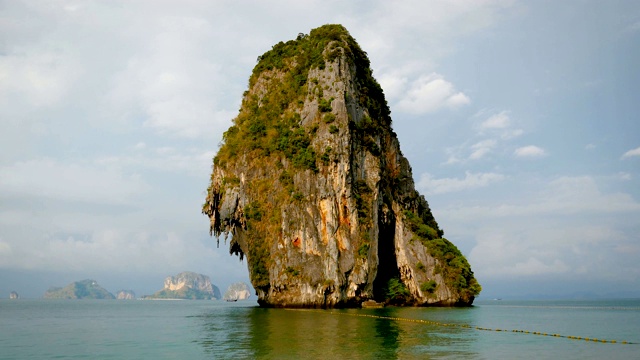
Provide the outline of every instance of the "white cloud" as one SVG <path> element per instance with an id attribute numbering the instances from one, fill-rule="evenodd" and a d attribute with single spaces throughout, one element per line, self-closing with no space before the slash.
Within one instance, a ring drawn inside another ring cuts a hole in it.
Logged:
<path id="1" fill-rule="evenodd" d="M 444 163 L 448 165 L 464 162 L 463 161 L 466 156 L 463 156 L 463 152 L 464 153 L 466 149 L 466 145 L 462 145 L 458 146 L 454 146 L 445 148 L 445 152 L 447 156 L 447 161 Z"/>
<path id="2" fill-rule="evenodd" d="M 524 134 L 524 130 L 520 129 L 507 129 L 501 133 L 501 139 L 505 140 L 509 140 L 520 136 Z"/>
<path id="3" fill-rule="evenodd" d="M 547 218 L 542 218 L 533 224 L 528 217 L 514 217 L 507 222 L 484 225 L 477 230 L 476 243 L 469 255 L 469 260 L 474 266 L 474 272 L 481 277 L 505 278 L 524 277 L 534 278 L 544 276 L 550 276 L 566 278 L 587 276 L 594 279 L 617 278 L 624 281 L 636 276 L 633 269 L 626 268 L 633 257 L 633 253 L 621 254 L 619 248 L 635 250 L 638 246 L 622 232 L 614 229 L 615 225 L 602 217 L 597 224 L 574 218 L 566 219 L 559 223 Z M 628 273 L 618 273 L 624 265 Z"/>
<path id="4" fill-rule="evenodd" d="M 493 183 L 501 181 L 504 179 L 504 175 L 495 173 L 473 173 L 466 171 L 464 179 L 452 178 L 446 178 L 436 179 L 427 173 L 422 175 L 416 187 L 422 192 L 426 194 L 437 194 L 461 191 L 465 190 L 478 188 L 487 186 Z"/>
<path id="5" fill-rule="evenodd" d="M 509 114 L 511 112 L 505 110 L 498 113 L 496 113 L 490 116 L 481 123 L 478 128 L 478 134 L 481 135 L 490 134 L 497 137 L 498 136 L 503 140 L 509 140 L 521 136 L 525 130 L 512 128 L 512 120 Z M 475 117 L 482 116 L 487 112 L 484 110 L 476 114 Z"/>
<path id="6" fill-rule="evenodd" d="M 489 153 L 495 148 L 497 144 L 496 140 L 488 139 L 489 140 L 484 140 L 475 144 L 471 146 L 472 153 L 470 154 L 469 159 L 473 160 L 477 160 L 482 158 Z"/>
<path id="7" fill-rule="evenodd" d="M 64 98 L 73 82 L 80 77 L 83 71 L 81 64 L 63 48 L 52 48 L 35 49 L 22 49 L 0 56 L 0 103 L 3 107 L 16 106 L 10 102 L 18 101 L 27 106 L 51 106 L 56 104 Z"/>
<path id="8" fill-rule="evenodd" d="M 469 255 L 469 260 L 474 266 L 474 272 L 479 276 L 488 276 L 496 278 L 506 278 L 528 276 L 537 276 L 553 274 L 563 274 L 568 272 L 572 269 L 559 257 L 559 252 L 556 247 L 552 247 L 549 241 L 532 242 L 527 238 L 496 229 L 482 229 L 476 239 L 477 243 Z"/>
<path id="9" fill-rule="evenodd" d="M 481 125 L 481 129 L 504 129 L 510 126 L 511 121 L 506 110 L 501 112 L 493 115 L 484 121 Z"/>
<path id="10" fill-rule="evenodd" d="M 214 150 L 205 150 L 194 148 L 187 148 L 187 149 L 168 147 L 161 147 L 153 148 L 146 146 L 140 146 L 139 142 L 134 148 L 135 152 L 131 154 L 118 156 L 107 156 L 96 159 L 96 164 L 103 166 L 118 168 L 124 167 L 134 169 L 150 169 L 163 172 L 178 173 L 199 178 L 206 179 L 211 170 L 212 160 L 215 154 Z"/>
<path id="11" fill-rule="evenodd" d="M 54 269 L 59 272 L 73 272 L 90 273 L 102 271 L 117 273 L 154 273 L 161 267 L 163 272 L 169 273 L 189 269 L 202 268 L 204 264 L 218 259 L 221 255 L 212 247 L 195 240 L 187 241 L 178 234 L 172 232 L 166 233 L 151 233 L 144 231 L 136 231 L 132 232 L 113 229 L 102 229 L 86 234 L 52 234 L 41 236 L 26 243 L 14 243 L 13 251 L 8 253 L 0 250 L 0 268 L 12 267 L 21 269 L 38 270 Z"/>
<path id="12" fill-rule="evenodd" d="M 622 192 L 604 193 L 600 190 L 596 181 L 592 176 L 580 176 L 576 177 L 562 176 L 550 182 L 548 190 L 542 194 L 543 203 L 528 207 L 531 209 L 539 208 L 540 210 L 555 211 L 562 213 L 574 213 L 587 211 L 594 212 L 617 212 L 636 211 L 640 210 L 640 204 L 630 195 Z"/>
<path id="13" fill-rule="evenodd" d="M 511 1 L 480 1 L 466 0 L 454 2 L 409 0 L 400 3 L 386 2 L 373 3 L 365 9 L 354 2 L 346 22 L 353 22 L 356 29 L 367 29 L 357 37 L 358 41 L 375 59 L 381 62 L 380 67 L 387 68 L 393 63 L 400 64 L 409 59 L 422 59 L 426 61 L 439 58 L 452 51 L 458 38 L 490 28 L 503 14 L 503 9 L 518 6 Z M 389 46 L 389 44 L 402 44 L 407 46 Z"/>
<path id="14" fill-rule="evenodd" d="M 630 157 L 639 156 L 640 156 L 640 147 L 633 149 L 626 152 L 622 155 L 622 159 Z"/>
<path id="15" fill-rule="evenodd" d="M 520 262 L 516 263 L 513 269 L 510 269 L 512 275 L 541 275 L 546 274 L 565 273 L 571 268 L 559 259 L 555 259 L 548 263 L 544 263 L 540 260 L 536 258 L 530 258 L 525 262 Z"/>
<path id="16" fill-rule="evenodd" d="M 148 186 L 137 174 L 126 174 L 116 168 L 108 168 L 85 164 L 63 163 L 52 159 L 45 158 L 36 160 L 31 160 L 0 167 L 0 185 L 3 195 L 12 194 L 21 196 L 51 198 L 70 201 L 79 201 L 112 204 L 129 204 L 132 200 L 148 190 Z"/>
<path id="17" fill-rule="evenodd" d="M 471 130 L 475 131 L 475 138 L 485 138 L 484 140 L 473 142 L 468 140 L 460 146 L 447 148 L 446 151 L 448 156 L 446 164 L 453 164 L 462 162 L 466 160 L 478 160 L 484 158 L 492 153 L 501 154 L 505 154 L 502 148 L 507 141 L 520 136 L 525 132 L 521 129 L 513 128 L 512 123 L 513 123 L 508 110 L 497 112 L 490 110 L 483 109 L 476 113 L 471 119 L 475 122 Z M 477 119 L 483 119 L 477 123 Z M 459 131 L 458 129 L 452 130 L 450 131 Z M 467 144 L 472 143 L 472 145 Z"/>
<path id="18" fill-rule="evenodd" d="M 469 97 L 463 93 L 459 92 L 447 98 L 446 103 L 447 106 L 452 108 L 456 108 L 461 106 L 470 104 L 471 101 Z"/>
<path id="19" fill-rule="evenodd" d="M 594 178 L 583 176 L 579 177 L 559 177 L 547 183 L 541 190 L 527 194 L 514 193 L 509 203 L 484 204 L 476 206 L 469 205 L 461 208 L 438 209 L 438 217 L 441 224 L 456 227 L 457 237 L 471 237 L 476 241 L 469 254 L 469 259 L 478 277 L 500 278 L 557 276 L 569 279 L 576 276 L 588 276 L 594 279 L 617 278 L 622 281 L 633 279 L 639 271 L 634 264 L 638 245 L 636 239 L 631 235 L 637 227 L 630 219 L 636 218 L 640 212 L 640 203 L 628 194 L 613 192 L 605 193 L 599 189 Z"/>
<path id="20" fill-rule="evenodd" d="M 635 22 L 631 24 L 626 28 L 626 32 L 634 33 L 635 32 L 640 31 L 640 21 L 635 21 Z"/>
<path id="21" fill-rule="evenodd" d="M 158 33 L 140 48 L 128 62 L 124 70 L 114 75 L 115 81 L 107 98 L 105 116 L 117 116 L 127 122 L 135 121 L 136 117 L 145 118 L 143 125 L 162 134 L 192 138 L 204 136 L 208 138 L 223 131 L 238 111 L 227 110 L 236 106 L 221 102 L 227 82 L 219 64 L 215 63 L 216 57 L 208 53 L 209 47 L 204 46 L 210 38 L 214 37 L 214 30 L 211 24 L 201 19 L 189 17 L 161 16 L 154 25 Z M 239 90 L 235 97 L 239 99 L 240 95 Z"/>
<path id="22" fill-rule="evenodd" d="M 453 84 L 443 79 L 442 75 L 431 73 L 433 74 L 421 77 L 410 84 L 404 96 L 398 103 L 399 110 L 418 114 L 432 112 L 440 109 L 444 107 L 453 108 L 457 108 L 470 103 L 470 99 L 464 93 L 455 91 Z"/>
<path id="23" fill-rule="evenodd" d="M 455 209 L 439 210 L 448 217 L 455 217 L 460 224 L 473 219 L 483 221 L 489 219 L 499 219 L 503 222 L 505 218 L 524 216 L 530 217 L 544 215 L 552 215 L 557 217 L 592 214 L 612 214 L 640 212 L 640 203 L 629 194 L 620 192 L 604 193 L 600 190 L 594 178 L 589 176 L 569 177 L 563 176 L 548 182 L 544 189 L 516 198 L 520 201 L 499 203 L 491 205 L 476 205 Z"/>
<path id="24" fill-rule="evenodd" d="M 408 81 L 407 77 L 401 74 L 389 73 L 381 74 L 377 79 L 381 86 L 387 99 L 395 99 L 402 98 L 406 90 Z"/>
<path id="25" fill-rule="evenodd" d="M 479 141 L 470 146 L 465 143 L 465 144 L 458 146 L 446 148 L 445 151 L 447 154 L 447 160 L 444 164 L 451 164 L 462 163 L 471 160 L 479 160 L 491 154 L 498 145 L 498 141 L 495 139 L 484 139 L 486 140 Z"/>
<path id="26" fill-rule="evenodd" d="M 437 67 L 443 57 L 455 51 L 457 39 L 489 29 L 505 14 L 504 10 L 518 6 L 511 1 L 473 1 L 465 0 L 458 2 L 437 1 L 433 2 L 411 0 L 399 3 L 395 2 L 382 2 L 370 4 L 366 9 L 354 4 L 346 17 L 344 22 L 361 45 L 368 53 L 376 76 L 383 88 L 393 110 L 414 114 L 423 114 L 443 109 L 453 109 L 462 107 L 471 103 L 470 96 L 464 92 L 456 89 L 454 85 L 445 79 L 446 75 L 437 74 Z"/>
<path id="27" fill-rule="evenodd" d="M 628 181 L 632 179 L 632 175 L 630 173 L 626 172 L 620 172 L 617 174 L 617 178 L 620 180 L 624 181 Z"/>
<path id="28" fill-rule="evenodd" d="M 11 246 L 9 243 L 2 241 L 2 239 L 0 236 L 0 257 L 6 256 L 7 257 L 13 256 L 12 255 L 12 251 Z"/>
<path id="29" fill-rule="evenodd" d="M 518 157 L 541 157 L 546 155 L 546 151 L 538 146 L 530 145 L 518 148 L 514 151 L 514 155 Z"/>
<path id="30" fill-rule="evenodd" d="M 215 253 L 212 248 L 205 248 L 197 242 L 189 243 L 175 233 L 159 234 L 153 235 L 145 232 L 130 234 L 112 230 L 107 230 L 92 234 L 88 241 L 71 237 L 51 239 L 37 257 L 42 261 L 58 268 L 66 265 L 68 271 L 80 271 L 100 267 L 106 270 L 117 268 L 138 271 L 148 271 L 159 265 L 166 267 L 166 271 L 177 271 L 193 266 L 193 263 L 199 263 L 214 260 L 221 255 Z M 69 262 L 68 258 L 76 260 Z"/>

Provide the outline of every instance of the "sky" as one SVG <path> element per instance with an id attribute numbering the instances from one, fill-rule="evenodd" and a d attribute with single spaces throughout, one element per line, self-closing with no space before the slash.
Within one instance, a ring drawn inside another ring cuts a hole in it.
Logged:
<path id="1" fill-rule="evenodd" d="M 40 1 L 0 0 L 0 299 L 16 291 L 24 297 L 40 298 L 50 286 L 61 286 L 90 277 L 112 292 L 130 288 L 140 296 L 162 289 L 164 278 L 188 270 L 208 275 L 223 292 L 230 283 L 248 280 L 247 263 L 228 255 L 227 244 L 209 236 L 207 218 L 200 214 L 215 152 L 238 110 L 256 58 L 276 44 L 327 23 L 342 23 L 370 57 L 373 73 L 385 92 L 402 150 L 411 163 L 417 189 L 426 197 L 445 236 L 464 253 L 483 288 L 482 297 L 640 296 L 640 103 L 637 90 L 640 79 L 640 1 L 503 1 L 499 0 L 413 1 Z"/>

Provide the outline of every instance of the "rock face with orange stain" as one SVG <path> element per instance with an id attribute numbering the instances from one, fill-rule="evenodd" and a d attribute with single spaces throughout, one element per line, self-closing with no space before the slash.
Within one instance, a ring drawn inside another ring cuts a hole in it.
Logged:
<path id="1" fill-rule="evenodd" d="M 390 111 L 381 88 L 372 75 L 367 56 L 343 26 L 325 25 L 286 43 L 280 43 L 258 58 L 238 115 L 225 134 L 214 163 L 203 211 L 210 219 L 210 232 L 218 238 L 224 234 L 231 253 L 247 259 L 251 281 L 262 306 L 301 307 L 359 306 L 365 299 L 405 305 L 470 305 L 480 290 L 468 263 L 456 247 L 444 238 L 425 199 L 415 189 L 410 165 L 401 152 L 398 140 L 391 127 Z"/>

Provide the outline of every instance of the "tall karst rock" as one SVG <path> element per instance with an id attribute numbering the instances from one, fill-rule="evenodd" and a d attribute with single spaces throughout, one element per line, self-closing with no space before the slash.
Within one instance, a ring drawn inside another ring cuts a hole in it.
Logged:
<path id="1" fill-rule="evenodd" d="M 452 243 L 445 239 L 431 212 L 427 202 L 415 189 L 410 165 L 401 152 L 398 140 L 391 127 L 390 111 L 381 88 L 373 76 L 367 56 L 343 26 L 325 25 L 286 43 L 281 42 L 258 58 L 238 115 L 225 133 L 214 163 L 203 211 L 210 219 L 210 231 L 217 237 L 224 234 L 229 243 L 231 253 L 247 259 L 251 281 L 262 306 L 313 307 L 355 306 L 368 299 L 406 305 L 470 305 L 481 290 L 466 259 Z"/>

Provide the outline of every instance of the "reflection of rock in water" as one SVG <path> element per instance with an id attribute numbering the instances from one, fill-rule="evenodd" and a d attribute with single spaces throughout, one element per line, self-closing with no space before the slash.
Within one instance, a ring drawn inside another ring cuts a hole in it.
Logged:
<path id="1" fill-rule="evenodd" d="M 198 341 L 212 357 L 263 359 L 321 359 L 345 358 L 352 359 L 382 359 L 409 358 L 422 359 L 431 357 L 478 358 L 472 351 L 476 339 L 474 330 L 399 320 L 394 320 L 387 318 L 427 319 L 435 314 L 433 321 L 442 322 L 451 321 L 458 313 L 435 313 L 403 308 L 363 309 L 349 309 L 329 311 L 292 310 L 254 307 L 224 306 L 210 309 L 200 317 L 202 324 L 202 331 Z M 372 315 L 381 317 L 367 317 L 362 315 Z"/>
<path id="2" fill-rule="evenodd" d="M 251 337 L 249 333 L 252 326 L 248 318 L 247 312 L 251 312 L 252 308 L 242 307 L 228 307 L 215 307 L 198 317 L 202 327 L 199 338 L 195 341 L 203 346 L 206 353 L 212 354 L 212 358 L 217 358 L 224 355 L 224 358 L 253 358 L 251 347 L 248 343 Z"/>
<path id="3" fill-rule="evenodd" d="M 323 358 L 395 358 L 399 342 L 398 337 L 401 331 L 399 324 L 390 324 L 389 320 L 376 319 L 339 315 L 323 312 L 295 311 L 282 309 L 230 306 L 223 308 L 215 308 L 212 312 L 202 316 L 203 324 L 203 332 L 198 341 L 205 348 L 206 352 L 215 355 L 223 354 L 227 358 L 268 358 L 272 359 L 291 358 L 310 359 Z"/>
<path id="4" fill-rule="evenodd" d="M 382 354 L 381 358 L 393 358 L 397 357 L 397 353 L 399 338 L 401 332 L 399 322 L 387 319 L 377 318 L 375 321 L 375 325 L 376 337 L 380 338 L 382 343 Z M 384 308 L 386 309 L 380 309 L 375 313 L 380 316 L 391 317 L 396 317 L 397 315 L 395 309 Z"/>

